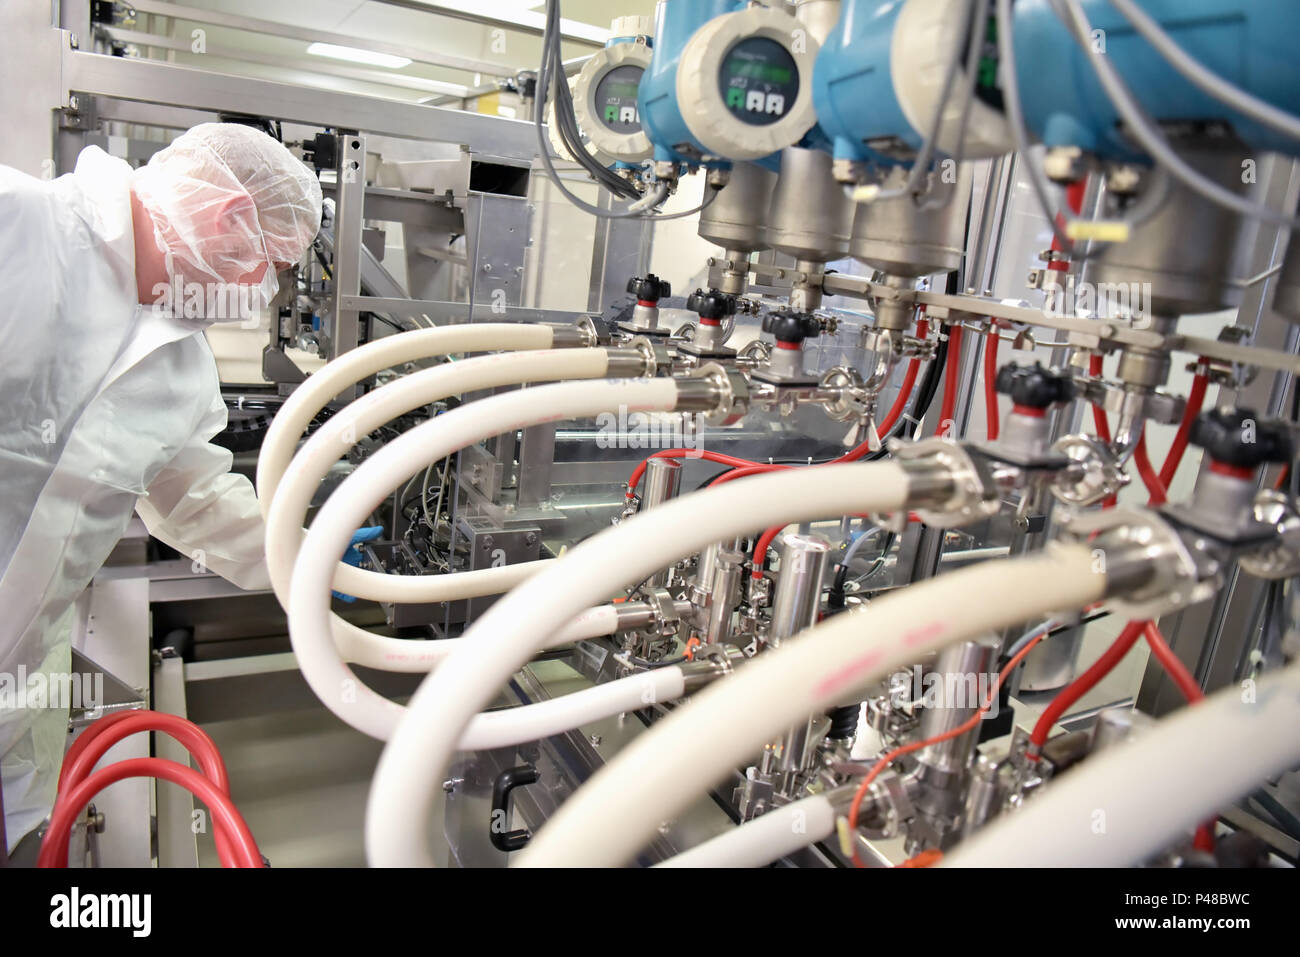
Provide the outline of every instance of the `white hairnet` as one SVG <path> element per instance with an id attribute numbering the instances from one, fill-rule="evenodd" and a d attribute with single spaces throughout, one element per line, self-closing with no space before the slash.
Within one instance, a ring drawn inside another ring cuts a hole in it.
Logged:
<path id="1" fill-rule="evenodd" d="M 254 289 L 257 307 L 265 306 L 277 292 L 276 264 L 296 264 L 319 230 L 322 204 L 321 186 L 311 171 L 276 140 L 258 130 L 240 124 L 210 123 L 194 126 L 133 173 L 132 190 L 154 219 L 154 232 L 172 283 L 248 284 Z M 266 267 L 264 276 L 255 276 L 262 265 Z M 234 316 L 208 316 L 212 318 L 239 318 Z"/>

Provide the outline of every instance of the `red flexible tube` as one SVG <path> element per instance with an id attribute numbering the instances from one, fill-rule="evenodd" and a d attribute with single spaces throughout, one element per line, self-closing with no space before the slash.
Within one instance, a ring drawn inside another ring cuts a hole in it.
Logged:
<path id="1" fill-rule="evenodd" d="M 660 450 L 638 464 L 629 477 L 627 497 L 631 498 L 646 470 L 649 459 L 662 458 L 699 458 L 719 464 L 728 465 L 734 467 L 744 467 L 759 464 L 751 461 L 715 452 L 680 448 L 676 449 Z"/>
<path id="2" fill-rule="evenodd" d="M 909 363 L 896 400 L 876 433 L 882 438 L 888 436 L 905 410 L 914 388 L 921 364 L 920 358 L 912 358 Z M 918 338 L 925 339 L 928 333 L 928 320 L 922 319 L 917 321 L 916 334 Z"/>
<path id="3" fill-rule="evenodd" d="M 753 552 L 751 577 L 760 580 L 763 576 L 762 566 L 768 550 L 772 542 L 785 526 L 775 526 L 767 529 L 762 533 L 757 541 Z"/>
<path id="4" fill-rule="evenodd" d="M 1190 672 L 1169 646 L 1154 621 L 1148 621 L 1145 626 L 1144 633 L 1148 644 L 1153 654 L 1177 686 L 1188 703 L 1195 703 L 1204 699 L 1204 693 Z"/>
<path id="5" fill-rule="evenodd" d="M 1185 408 L 1184 414 L 1159 475 L 1161 485 L 1167 490 L 1180 464 L 1188 444 L 1191 428 L 1202 408 L 1207 389 L 1208 381 L 1206 376 L 1197 373 L 1194 377 Z"/>
<path id="6" fill-rule="evenodd" d="M 857 829 L 862 801 L 874 780 L 897 758 L 925 747 L 958 737 L 976 727 L 992 704 L 1007 676 L 1013 671 L 1048 633 L 1044 632 L 1029 643 L 1010 659 L 1000 672 L 988 698 L 972 717 L 961 725 L 935 736 L 893 749 L 877 760 L 857 789 L 850 805 L 848 820 L 850 831 Z M 854 847 L 851 856 L 856 866 L 864 867 Z"/>
<path id="7" fill-rule="evenodd" d="M 1046 741 L 1054 724 L 1075 702 L 1104 678 L 1132 648 L 1141 636 L 1145 627 L 1145 621 L 1131 621 L 1116 640 L 1097 661 L 1059 693 L 1046 708 L 1035 725 L 1032 733 L 1030 758 L 1036 760 L 1038 751 Z"/>
<path id="8" fill-rule="evenodd" d="M 953 421 L 959 379 L 962 338 L 962 326 L 954 325 L 949 328 L 949 341 L 947 361 L 945 372 L 944 396 L 942 401 L 937 435 L 949 436 L 949 423 Z"/>
<path id="9" fill-rule="evenodd" d="M 1093 410 L 1095 429 L 1099 438 L 1108 445 L 1111 441 L 1111 434 L 1107 415 L 1104 409 L 1098 404 L 1093 404 Z M 1100 376 L 1103 370 L 1103 357 L 1095 354 L 1090 357 L 1090 374 L 1095 377 Z"/>
<path id="10" fill-rule="evenodd" d="M 223 865 L 229 867 L 263 867 L 260 852 L 246 823 L 225 793 L 206 777 L 179 763 L 157 758 L 135 758 L 117 762 L 96 772 L 76 786 L 56 803 L 38 858 L 39 868 L 66 867 L 71 831 L 76 819 L 100 791 L 112 784 L 129 777 L 152 777 L 169 781 L 184 787 L 206 804 L 218 826 L 233 837 L 232 846 L 222 858 Z"/>
<path id="11" fill-rule="evenodd" d="M 1149 505 L 1158 507 L 1164 505 L 1167 499 L 1167 493 L 1165 487 L 1150 461 L 1146 446 L 1146 437 L 1145 432 L 1140 436 L 1133 454 L 1133 460 L 1149 493 Z"/>
<path id="12" fill-rule="evenodd" d="M 1154 621 L 1147 621 L 1144 630 L 1144 634 L 1151 651 L 1183 695 L 1190 706 L 1204 700 L 1205 695 L 1193 676 L 1183 663 L 1172 650 Z M 1193 843 L 1197 849 L 1211 854 L 1215 849 L 1214 819 L 1200 824 L 1196 830 Z"/>
<path id="13" fill-rule="evenodd" d="M 83 731 L 68 748 L 65 754 L 59 775 L 57 787 L 59 791 L 63 790 L 68 770 L 77 758 L 96 737 L 115 724 L 135 713 L 131 711 L 121 711 L 108 714 L 100 718 Z"/>
<path id="14" fill-rule="evenodd" d="M 229 794 L 229 780 L 227 770 L 215 742 L 194 723 L 175 715 L 146 710 L 113 713 L 98 720 L 80 735 L 65 755 L 58 782 L 58 792 L 60 796 L 74 788 L 90 775 L 95 765 L 116 743 L 136 733 L 152 731 L 166 733 L 183 746 L 196 759 L 202 773 L 224 793 Z M 215 820 L 213 838 L 219 855 L 225 860 L 229 855 L 229 837 Z"/>
<path id="15" fill-rule="evenodd" d="M 983 366 L 986 413 L 987 437 L 990 442 L 997 439 L 1000 431 L 998 401 L 996 388 L 997 360 L 999 341 L 996 322 L 990 331 L 985 334 Z"/>
<path id="16" fill-rule="evenodd" d="M 60 772 L 58 787 L 60 792 L 77 785 L 90 774 L 94 766 L 113 745 L 124 738 L 136 733 L 150 731 L 166 733 L 187 749 L 200 765 L 200 770 L 222 790 L 229 792 L 228 773 L 215 742 L 194 723 L 175 715 L 145 710 L 114 713 L 97 721 L 83 732 L 68 750 Z"/>

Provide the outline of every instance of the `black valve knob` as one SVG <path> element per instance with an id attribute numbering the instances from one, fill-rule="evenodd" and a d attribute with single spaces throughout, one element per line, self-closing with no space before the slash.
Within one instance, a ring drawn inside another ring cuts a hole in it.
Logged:
<path id="1" fill-rule="evenodd" d="M 1282 464 L 1290 462 L 1292 457 L 1292 443 L 1289 427 L 1282 421 L 1260 419 L 1252 409 L 1224 409 L 1202 413 L 1195 421 L 1188 436 L 1192 443 L 1204 449 L 1211 459 L 1224 465 L 1252 469 L 1266 463 Z"/>
<path id="2" fill-rule="evenodd" d="M 1074 384 L 1067 374 L 1058 373 L 1036 362 L 1030 366 L 1010 364 L 1002 367 L 998 372 L 995 384 L 997 392 L 1009 395 L 1016 405 L 1036 409 L 1045 409 L 1054 404 L 1066 402 L 1075 396 Z"/>
<path id="3" fill-rule="evenodd" d="M 719 321 L 724 318 L 735 313 L 737 308 L 735 297 L 715 289 L 707 290 L 698 289 L 687 298 L 686 308 L 695 312 L 703 320 Z"/>
<path id="4" fill-rule="evenodd" d="M 670 282 L 661 279 L 653 274 L 648 274 L 644 277 L 632 277 L 627 284 L 627 292 L 636 296 L 639 301 L 652 304 L 656 303 L 662 298 L 671 296 Z"/>
<path id="5" fill-rule="evenodd" d="M 800 313 L 787 309 L 780 309 L 766 315 L 762 322 L 762 330 L 772 334 L 779 343 L 801 344 L 806 338 L 816 337 L 821 332 L 821 324 L 812 314 Z"/>

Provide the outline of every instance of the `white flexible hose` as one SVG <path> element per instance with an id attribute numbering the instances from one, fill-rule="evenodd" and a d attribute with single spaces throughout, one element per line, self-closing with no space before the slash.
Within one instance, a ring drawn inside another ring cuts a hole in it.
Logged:
<path id="1" fill-rule="evenodd" d="M 266 558 L 272 586 L 281 605 L 288 609 L 292 568 L 305 534 L 302 525 L 314 494 L 331 466 L 362 437 L 411 410 L 452 395 L 528 381 L 593 378 L 604 375 L 608 367 L 608 353 L 597 349 L 568 349 L 493 354 L 424 370 L 404 377 L 358 399 L 328 421 L 307 441 L 278 480 L 266 522 Z M 544 560 L 440 575 L 389 575 L 337 563 L 333 585 L 338 590 L 357 597 L 400 603 L 442 602 L 502 593 L 546 565 Z M 347 641 L 351 661 L 382 669 L 395 646 L 409 643 L 398 639 L 382 639 L 333 614 L 330 625 L 337 641 Z"/>
<path id="2" fill-rule="evenodd" d="M 774 809 L 736 828 L 656 865 L 662 868 L 744 868 L 763 867 L 814 842 L 822 840 L 834 832 L 837 813 L 830 800 L 822 793 Z"/>
<path id="3" fill-rule="evenodd" d="M 606 599 L 610 593 L 707 546 L 766 525 L 785 524 L 851 513 L 899 510 L 908 504 L 910 482 L 907 473 L 894 462 L 820 466 L 815 482 L 806 472 L 795 470 L 754 476 L 714 489 L 683 496 L 593 536 L 495 603 L 464 635 L 471 646 L 447 659 L 422 683 L 410 702 L 408 715 L 384 749 L 372 785 L 365 824 L 369 862 L 378 866 L 433 865 L 423 840 L 436 790 L 466 722 L 488 705 L 504 682 L 532 656 L 546 636 L 587 606 Z M 297 592 L 297 577 L 311 549 L 305 550 L 295 574 L 294 604 L 307 597 Z M 341 547 L 347 537 L 331 538 L 321 547 Z M 318 581 L 312 599 L 322 602 L 324 581 Z"/>
<path id="4" fill-rule="evenodd" d="M 384 446 L 344 481 L 317 514 L 296 563 L 290 585 L 289 616 L 290 636 L 301 672 L 321 701 L 346 723 L 376 738 L 387 739 L 406 710 L 365 686 L 344 663 L 331 636 L 329 594 L 336 564 L 358 526 L 392 491 L 427 465 L 486 438 L 549 422 L 588 417 L 620 407 L 630 412 L 671 411 L 678 403 L 678 384 L 670 379 L 652 380 L 603 380 L 554 384 L 518 390 L 480 400 L 438 416 Z M 520 621 L 537 647 L 589 605 L 606 600 L 613 587 L 550 624 L 540 624 L 539 609 L 527 609 Z M 491 648 L 468 647 L 444 663 L 441 668 L 467 654 L 475 657 Z M 468 722 L 468 716 L 452 732 L 456 739 Z M 490 703 L 491 694 L 474 708 L 475 714 Z M 505 673 L 506 678 L 525 662 L 520 661 Z M 505 681 L 493 685 L 493 694 Z"/>
<path id="5" fill-rule="evenodd" d="M 944 858 L 943 867 L 1135 866 L 1269 778 L 1300 763 L 1300 663 L 1263 677 L 1253 689 L 1235 684 L 1175 713 L 1132 740 L 1084 761 L 1059 780 L 1050 782 L 1018 811 L 996 820 Z"/>
<path id="6" fill-rule="evenodd" d="M 578 727 L 585 723 L 640 709 L 680 697 L 685 691 L 685 677 L 680 667 L 668 666 L 639 673 L 539 703 L 480 714 L 471 721 L 457 746 L 463 751 L 489 750 L 537 740 Z"/>
<path id="7" fill-rule="evenodd" d="M 256 477 L 256 488 L 264 518 L 268 513 L 278 485 L 294 454 L 298 441 L 313 419 L 335 396 L 359 382 L 381 371 L 410 361 L 468 351 L 523 350 L 546 349 L 552 347 L 554 331 L 550 326 L 533 324 L 481 323 L 422 329 L 385 337 L 348 352 L 325 365 L 298 386 L 274 416 L 260 449 Z"/>
<path id="8" fill-rule="evenodd" d="M 345 630 L 338 629 L 339 617 L 332 616 L 335 644 L 344 661 L 390 672 L 405 673 L 427 673 L 466 644 L 464 637 L 425 641 L 378 636 L 342 622 L 350 627 Z M 545 650 L 578 641 L 612 634 L 618 630 L 619 621 L 617 605 L 602 605 L 588 610 L 549 637 L 539 650 Z"/>
<path id="9" fill-rule="evenodd" d="M 257 492 L 265 514 L 303 433 L 317 413 L 339 393 L 382 370 L 416 360 L 468 351 L 547 349 L 552 345 L 555 330 L 545 325 L 513 323 L 479 323 L 417 330 L 383 338 L 360 347 L 334 359 L 300 384 L 276 413 L 260 451 L 257 472 Z"/>
<path id="10" fill-rule="evenodd" d="M 763 745 L 800 720 L 935 650 L 1049 613 L 1075 609 L 1103 597 L 1106 577 L 1095 570 L 1092 550 L 1079 545 L 1055 546 L 1031 557 L 985 562 L 902 588 L 875 601 L 858 613 L 843 613 L 748 663 L 727 680 L 717 683 L 661 721 L 597 773 L 539 830 L 517 861 L 523 866 L 616 866 L 630 860 L 653 836 L 662 820 L 673 817 L 730 770 L 751 760 Z M 452 658 L 437 674 L 457 663 Z M 421 713 L 412 701 L 412 718 Z"/>

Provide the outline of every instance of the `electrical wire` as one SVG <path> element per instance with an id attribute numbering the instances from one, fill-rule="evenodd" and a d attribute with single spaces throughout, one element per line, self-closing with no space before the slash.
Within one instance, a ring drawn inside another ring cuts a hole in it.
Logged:
<path id="1" fill-rule="evenodd" d="M 1180 75 L 1211 97 L 1245 115 L 1294 139 L 1300 139 L 1300 118 L 1278 108 L 1258 98 L 1210 70 L 1191 56 L 1149 15 L 1133 0 L 1110 0 L 1112 5 Z"/>
<path id="2" fill-rule="evenodd" d="M 848 826 L 851 834 L 857 829 L 863 799 L 876 779 L 897 758 L 916 751 L 960 736 L 976 728 L 998 696 L 1002 685 L 1006 678 L 1024 659 L 1031 650 L 1045 637 L 1045 632 L 1026 644 L 1001 670 L 989 692 L 989 696 L 977 711 L 966 722 L 943 733 L 893 749 L 877 760 L 858 787 L 851 802 L 848 814 Z M 857 867 L 865 867 L 854 844 L 851 851 L 852 860 Z"/>
<path id="3" fill-rule="evenodd" d="M 940 128 L 956 76 L 958 63 L 963 62 L 962 51 L 963 34 L 958 31 L 941 87 L 940 95 L 924 139 L 903 186 L 893 189 L 877 191 L 870 201 L 875 202 L 916 195 L 920 187 L 922 177 L 930 173 L 930 165 L 936 151 Z M 972 20 L 977 0 L 965 0 L 962 18 L 969 28 L 972 49 L 978 49 L 979 30 Z M 976 70 L 968 68 L 968 91 L 973 91 Z M 964 118 L 961 125 L 964 134 L 965 123 Z M 986 7 L 987 0 L 981 0 Z"/>
<path id="4" fill-rule="evenodd" d="M 558 60 L 554 50 L 558 34 L 558 0 L 548 0 L 543 45 L 543 54 L 537 78 L 537 92 L 534 105 L 534 124 L 540 159 L 545 170 L 558 192 L 573 205 L 594 216 L 610 219 L 634 218 L 642 216 L 644 209 L 662 202 L 667 196 L 667 184 L 660 184 L 655 191 L 623 210 L 606 210 L 588 203 L 575 195 L 564 186 L 551 158 L 544 131 L 546 91 L 552 78 L 550 71 L 552 60 Z M 574 159 L 584 155 L 586 150 L 579 150 Z M 561 111 L 557 107 L 557 117 Z"/>
<path id="5" fill-rule="evenodd" d="M 1090 62 L 1109 100 L 1124 121 L 1127 130 L 1157 164 L 1162 166 L 1186 187 L 1209 201 L 1239 214 L 1271 225 L 1293 229 L 1300 227 L 1300 219 L 1267 206 L 1254 203 L 1221 186 L 1195 169 L 1175 151 L 1133 95 L 1109 57 L 1095 53 L 1091 46 L 1092 25 L 1078 0 L 1052 0 L 1053 10 L 1070 31 Z M 1009 4 L 1009 0 L 999 0 L 999 4 Z"/>

